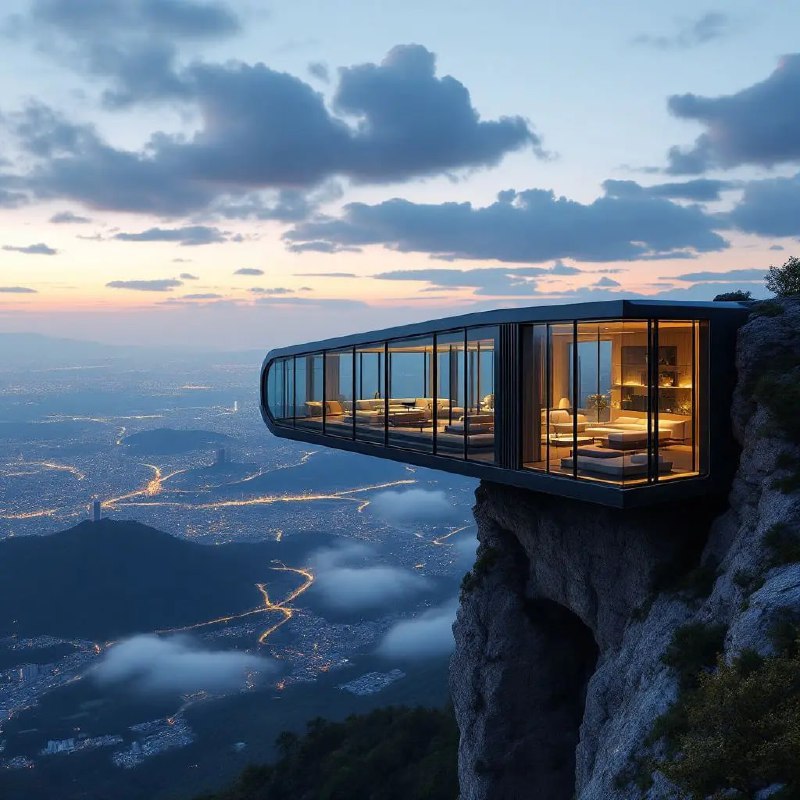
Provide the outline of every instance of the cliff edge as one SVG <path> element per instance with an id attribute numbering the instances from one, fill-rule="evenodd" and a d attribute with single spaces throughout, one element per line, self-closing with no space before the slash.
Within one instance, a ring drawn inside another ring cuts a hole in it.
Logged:
<path id="1" fill-rule="evenodd" d="M 477 492 L 478 552 L 475 567 L 465 578 L 454 632 L 457 646 L 451 664 L 451 691 L 460 732 L 459 773 L 461 800 L 571 800 L 695 798 L 727 790 L 726 797 L 765 797 L 785 790 L 797 776 L 783 776 L 779 754 L 764 751 L 749 769 L 724 732 L 761 711 L 730 710 L 731 721 L 721 722 L 701 741 L 687 742 L 688 719 L 701 712 L 710 692 L 723 692 L 709 707 L 724 711 L 740 689 L 718 686 L 714 681 L 753 680 L 762 688 L 785 663 L 790 682 L 800 610 L 800 300 L 760 303 L 738 335 L 737 385 L 731 410 L 734 433 L 742 453 L 728 498 L 703 497 L 677 504 L 622 511 L 483 482 Z M 725 758 L 742 761 L 741 775 L 725 778 Z M 791 734 L 785 747 L 797 761 L 800 735 Z M 796 702 L 794 682 L 780 698 L 762 702 Z M 770 706 L 764 713 L 775 729 L 781 712 Z M 693 757 L 704 765 L 692 773 Z M 780 735 L 769 729 L 761 738 Z"/>

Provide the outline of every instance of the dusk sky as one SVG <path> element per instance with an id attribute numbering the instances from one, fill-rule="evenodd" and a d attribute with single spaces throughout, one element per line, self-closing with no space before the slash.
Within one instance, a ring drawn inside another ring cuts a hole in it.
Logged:
<path id="1" fill-rule="evenodd" d="M 796 2 L 655 3 L 638 0 L 559 3 L 519 0 L 418 2 L 275 0 L 5 0 L 0 30 L 4 55 L 0 78 L 0 331 L 29 331 L 96 341 L 222 348 L 263 348 L 486 308 L 646 295 L 663 299 L 704 299 L 737 287 L 765 297 L 762 275 L 800 250 L 800 55 L 796 51 L 800 14 Z"/>

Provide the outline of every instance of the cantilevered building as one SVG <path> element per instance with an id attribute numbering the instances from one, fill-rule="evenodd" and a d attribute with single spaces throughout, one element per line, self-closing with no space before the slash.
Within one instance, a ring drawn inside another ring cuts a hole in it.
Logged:
<path id="1" fill-rule="evenodd" d="M 261 410 L 268 427 L 276 435 L 619 507 L 665 501 L 671 498 L 716 491 L 726 487 L 736 461 L 729 419 L 737 328 L 747 319 L 747 307 L 737 303 L 682 303 L 621 300 L 617 301 L 501 310 L 461 316 L 279 349 L 268 353 L 261 372 Z"/>

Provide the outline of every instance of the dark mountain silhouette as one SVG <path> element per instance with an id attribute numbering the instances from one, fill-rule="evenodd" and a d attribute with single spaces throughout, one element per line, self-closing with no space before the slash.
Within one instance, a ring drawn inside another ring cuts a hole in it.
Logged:
<path id="1" fill-rule="evenodd" d="M 0 636 L 13 633 L 25 636 L 47 634 L 103 641 L 130 634 L 184 626 L 259 607 L 263 601 L 255 585 L 258 581 L 267 584 L 272 598 L 280 600 L 303 579 L 296 574 L 272 570 L 274 559 L 295 567 L 305 566 L 305 554 L 312 548 L 329 544 L 332 538 L 324 534 L 295 535 L 282 541 L 247 544 L 204 545 L 182 540 L 147 526 L 131 521 L 103 520 L 97 523 L 85 522 L 69 530 L 46 536 L 11 538 L 0 542 Z"/>

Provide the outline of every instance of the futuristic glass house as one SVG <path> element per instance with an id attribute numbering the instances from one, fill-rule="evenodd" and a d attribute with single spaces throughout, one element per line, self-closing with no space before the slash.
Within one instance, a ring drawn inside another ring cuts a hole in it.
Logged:
<path id="1" fill-rule="evenodd" d="M 274 350 L 265 358 L 261 382 L 261 410 L 269 429 L 277 435 L 619 507 L 717 490 L 725 486 L 735 460 L 729 420 L 736 331 L 746 318 L 748 309 L 737 303 L 608 302 L 491 311 Z"/>

